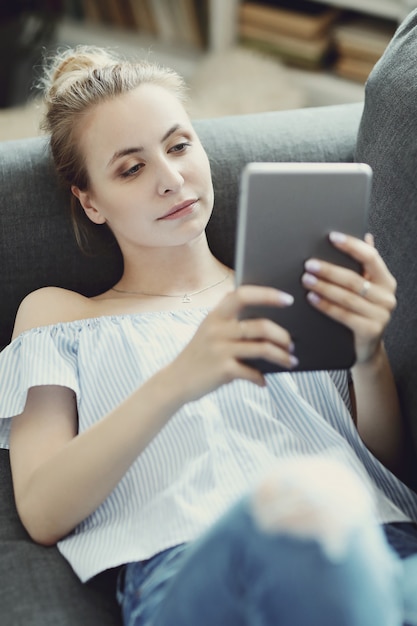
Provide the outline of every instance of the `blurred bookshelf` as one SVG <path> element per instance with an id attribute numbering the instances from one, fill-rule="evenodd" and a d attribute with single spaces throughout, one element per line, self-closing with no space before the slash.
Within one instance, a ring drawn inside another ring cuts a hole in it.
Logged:
<path id="1" fill-rule="evenodd" d="M 408 0 L 329 0 L 323 4 L 349 10 L 354 10 L 369 15 L 395 20 L 396 22 L 400 22 L 408 12 L 417 6 L 415 2 Z"/>
<path id="2" fill-rule="evenodd" d="M 344 87 L 351 85 L 352 95 L 359 93 L 354 84 L 363 86 L 372 69 L 383 53 L 402 19 L 413 9 L 417 7 L 417 0 L 331 0 L 327 1 L 303 0 L 240 0 L 237 17 L 237 40 L 240 44 L 276 57 L 290 67 L 298 69 L 298 75 L 308 78 L 307 71 L 314 72 L 318 84 L 331 89 L 332 77 L 335 91 L 343 85 L 340 79 L 345 79 Z"/>
<path id="3" fill-rule="evenodd" d="M 95 23 L 88 21 L 82 22 L 70 16 L 65 16 L 56 27 L 56 45 L 61 46 L 72 46 L 88 44 L 88 45 L 109 47 L 117 51 L 127 58 L 141 56 L 168 66 L 172 67 L 187 79 L 191 77 L 199 60 L 204 54 L 203 50 L 190 48 L 186 43 L 173 43 L 160 40 L 148 33 L 137 34 L 129 30 L 107 24 Z"/>
<path id="4" fill-rule="evenodd" d="M 173 67 L 189 81 L 196 75 L 203 62 L 217 55 L 217 64 L 223 53 L 225 64 L 231 49 L 255 50 L 258 56 L 283 66 L 299 88 L 308 92 L 308 106 L 363 100 L 365 81 L 404 16 L 417 6 L 416 0 L 139 0 L 34 0 L 31 5 L 38 7 L 29 16 L 26 8 L 19 17 L 17 6 L 28 6 L 26 2 L 7 5 L 7 13 L 0 10 L 0 28 L 4 49 L 11 61 L 4 67 L 11 70 L 2 79 L 2 85 L 12 81 L 24 85 L 24 90 L 11 85 L 11 96 L 0 105 L 5 107 L 25 99 L 33 70 L 41 61 L 40 47 L 85 44 L 114 47 L 127 56 L 139 54 Z M 37 50 L 17 49 L 18 44 L 31 28 L 34 33 L 33 40 Z M 45 35 L 41 40 L 33 26 L 42 23 Z M 16 53 L 10 54 L 15 41 Z M 263 76 L 261 63 L 258 75 Z"/>
<path id="5" fill-rule="evenodd" d="M 363 88 L 367 77 L 387 45 L 400 22 L 408 12 L 417 6 L 417 0 L 235 0 L 65 0 L 64 17 L 58 25 L 57 41 L 70 44 L 89 43 L 116 47 L 126 54 L 137 54 L 139 48 L 156 60 L 174 67 L 188 79 L 192 77 L 200 61 L 210 53 L 225 51 L 235 45 L 250 48 L 265 56 L 275 58 L 288 67 L 296 84 L 310 92 L 310 105 L 332 102 L 356 101 L 363 98 Z"/>
<path id="6" fill-rule="evenodd" d="M 76 45 L 80 44 L 103 45 L 116 48 L 125 56 L 136 55 L 141 51 L 155 60 L 173 67 L 187 79 L 192 75 L 200 59 L 210 51 L 218 51 L 233 44 L 235 37 L 236 13 L 239 0 L 148 0 L 65 0 L 62 20 L 57 24 L 56 37 L 58 44 Z"/>

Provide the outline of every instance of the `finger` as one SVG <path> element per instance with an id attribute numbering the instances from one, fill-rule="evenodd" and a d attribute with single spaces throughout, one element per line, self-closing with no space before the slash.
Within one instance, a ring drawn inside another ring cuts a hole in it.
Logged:
<path id="1" fill-rule="evenodd" d="M 389 271 L 385 263 L 374 246 L 372 237 L 372 243 L 368 243 L 369 237 L 367 234 L 366 240 L 363 240 L 337 232 L 333 232 L 328 236 L 333 245 L 356 260 L 363 266 L 363 275 L 374 283 L 385 285 L 391 289 L 395 290 L 396 286 L 395 279 Z"/>
<path id="2" fill-rule="evenodd" d="M 310 292 L 307 297 L 312 305 L 326 315 L 350 328 L 357 336 L 368 337 L 378 337 L 382 335 L 390 318 L 390 312 L 380 307 L 375 307 L 373 314 L 364 315 L 354 310 L 347 308 L 329 300 L 321 297 L 317 293 Z"/>
<path id="3" fill-rule="evenodd" d="M 374 237 L 370 232 L 366 233 L 364 239 L 367 244 L 373 247 L 375 247 Z"/>
<path id="4" fill-rule="evenodd" d="M 229 319 L 237 317 L 240 312 L 247 306 L 261 306 L 284 307 L 291 306 L 294 300 L 293 296 L 287 293 L 271 287 L 248 285 L 243 285 L 226 295 L 216 309 L 218 314 L 225 319 Z"/>
<path id="5" fill-rule="evenodd" d="M 234 357 L 240 361 L 259 359 L 262 359 L 268 361 L 286 369 L 292 369 L 298 365 L 298 361 L 297 357 L 281 346 L 268 341 L 243 341 L 237 343 L 234 352 Z"/>
<path id="6" fill-rule="evenodd" d="M 235 357 L 239 359 L 256 359 L 260 358 L 268 360 L 281 366 L 287 369 L 295 367 L 298 363 L 297 358 L 293 355 L 294 345 L 291 340 L 290 333 L 275 323 L 268 319 L 244 320 L 237 321 L 237 338 L 238 342 L 236 348 Z"/>
<path id="7" fill-rule="evenodd" d="M 253 383 L 261 387 L 265 387 L 266 383 L 264 375 L 258 370 L 242 362 L 236 361 L 236 370 L 234 378 L 243 379 Z"/>
<path id="8" fill-rule="evenodd" d="M 291 337 L 287 330 L 270 320 L 263 318 L 259 318 L 257 319 L 243 319 L 238 321 L 236 325 L 236 339 L 242 341 L 269 341 L 284 348 L 285 350 L 290 351 L 293 349 L 293 345 L 291 341 Z"/>
<path id="9" fill-rule="evenodd" d="M 377 315 L 380 308 L 389 311 L 393 311 L 396 306 L 396 299 L 394 293 L 387 288 L 371 282 L 353 272 L 335 266 L 331 266 L 321 273 L 326 279 L 321 279 L 318 275 L 307 272 L 302 276 L 302 282 L 305 287 L 322 297 L 349 310 L 354 311 L 362 315 L 369 316 Z"/>

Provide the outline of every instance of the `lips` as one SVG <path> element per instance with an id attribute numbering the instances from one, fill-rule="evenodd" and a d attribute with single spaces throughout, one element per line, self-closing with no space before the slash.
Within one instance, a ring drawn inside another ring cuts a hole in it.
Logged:
<path id="1" fill-rule="evenodd" d="M 176 219 L 186 215 L 192 213 L 195 205 L 198 199 L 194 198 L 194 199 L 187 200 L 177 204 L 173 207 L 165 214 L 162 217 L 158 218 L 159 220 L 172 219 Z"/>

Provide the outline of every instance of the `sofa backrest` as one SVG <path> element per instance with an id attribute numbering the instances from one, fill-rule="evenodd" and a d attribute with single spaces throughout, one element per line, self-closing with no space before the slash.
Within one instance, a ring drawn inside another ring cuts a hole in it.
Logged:
<path id="1" fill-rule="evenodd" d="M 43 286 L 52 285 L 76 290 L 87 295 L 99 293 L 117 280 L 122 266 L 117 249 L 108 250 L 104 256 L 87 257 L 80 252 L 75 242 L 69 217 L 68 198 L 58 186 L 50 161 L 47 140 L 39 137 L 0 143 L 0 348 L 9 342 L 14 319 L 19 303 L 27 293 Z M 248 161 L 352 161 L 362 108 L 361 104 L 317 108 L 235 116 L 196 121 L 195 126 L 211 160 L 216 199 L 214 212 L 208 228 L 209 239 L 213 252 L 229 265 L 233 265 L 237 201 L 240 171 Z"/>
<path id="2" fill-rule="evenodd" d="M 373 170 L 373 190 L 370 211 L 370 230 L 374 234 L 377 247 L 397 281 L 397 306 L 386 334 L 386 344 L 399 392 L 405 418 L 411 429 L 416 456 L 414 467 L 415 489 L 417 486 L 417 374 L 417 113 L 417 9 L 410 13 L 398 29 L 394 37 L 370 75 L 366 86 L 364 111 L 359 130 L 355 159 L 369 164 Z"/>

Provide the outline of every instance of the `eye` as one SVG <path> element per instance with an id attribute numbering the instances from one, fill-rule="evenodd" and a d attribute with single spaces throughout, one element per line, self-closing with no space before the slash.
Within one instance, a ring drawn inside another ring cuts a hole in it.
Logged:
<path id="1" fill-rule="evenodd" d="M 170 148 L 169 152 L 173 152 L 176 153 L 185 151 L 187 148 L 191 146 L 191 143 L 189 142 L 182 142 L 175 145 L 171 148 Z"/>
<path id="2" fill-rule="evenodd" d="M 133 176 L 138 173 L 141 168 L 142 168 L 143 164 L 139 163 L 138 163 L 133 166 L 128 169 L 128 170 L 121 172 L 121 177 L 126 178 Z"/>

